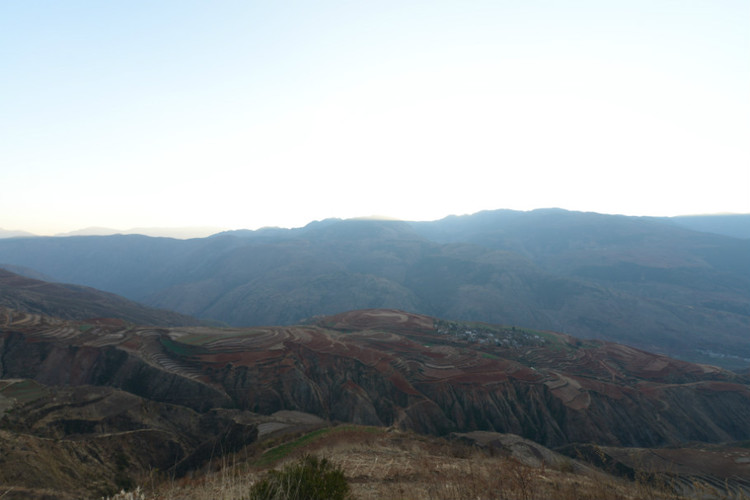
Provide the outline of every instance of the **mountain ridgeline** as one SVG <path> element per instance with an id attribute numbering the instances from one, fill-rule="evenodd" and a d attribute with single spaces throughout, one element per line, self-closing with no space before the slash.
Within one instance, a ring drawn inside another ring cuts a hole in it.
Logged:
<path id="1" fill-rule="evenodd" d="M 493 211 L 429 222 L 361 220 L 325 220 L 295 229 L 267 229 L 221 233 L 208 238 L 185 240 L 129 235 L 53 238 L 21 238 L 0 240 L 0 263 L 30 268 L 57 281 L 84 285 L 112 292 L 147 305 L 238 326 L 295 324 L 307 318 L 358 309 L 393 308 L 455 320 L 470 320 L 556 331 L 586 338 L 612 340 L 690 360 L 737 368 L 750 366 L 750 346 L 746 341 L 750 325 L 750 240 L 688 229 L 685 221 L 593 214 L 550 209 L 529 212 Z"/>

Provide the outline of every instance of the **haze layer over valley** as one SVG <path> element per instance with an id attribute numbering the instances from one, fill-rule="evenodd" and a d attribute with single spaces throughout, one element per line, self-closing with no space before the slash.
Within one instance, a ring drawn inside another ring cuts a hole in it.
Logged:
<path id="1" fill-rule="evenodd" d="M 681 220 L 616 216 L 551 209 L 526 212 L 499 210 L 429 222 L 324 219 L 301 228 L 225 232 L 207 238 L 184 240 L 127 235 L 50 238 L 0 239 L 0 263 L 36 272 L 55 281 L 85 285 L 116 293 L 147 305 L 237 326 L 292 324 L 316 316 L 363 308 L 393 308 L 450 319 L 479 321 L 557 331 L 586 338 L 608 339 L 686 359 L 737 368 L 748 367 L 750 356 L 750 240 L 721 234 L 725 218 L 716 218 L 715 233 L 689 230 Z"/>

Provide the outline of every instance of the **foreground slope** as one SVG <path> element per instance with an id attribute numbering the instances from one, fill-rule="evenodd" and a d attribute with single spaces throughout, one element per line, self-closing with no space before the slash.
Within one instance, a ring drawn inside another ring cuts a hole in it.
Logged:
<path id="1" fill-rule="evenodd" d="M 297 457 L 313 454 L 327 459 L 339 466 L 348 480 L 355 499 L 361 500 L 385 498 L 447 500 L 507 500 L 552 499 L 559 500 L 726 499 L 745 498 L 750 492 L 750 467 L 741 463 L 750 457 L 749 449 L 727 450 L 732 459 L 718 456 L 716 452 L 703 454 L 699 449 L 670 450 L 708 459 L 713 463 L 699 465 L 698 469 L 682 466 L 678 472 L 668 464 L 654 465 L 654 460 L 644 461 L 632 468 L 620 462 L 611 462 L 599 469 L 580 459 L 563 456 L 538 444 L 513 435 L 482 432 L 452 435 L 448 440 L 388 429 L 343 425 L 306 434 L 267 451 L 258 458 L 252 451 L 240 458 L 239 464 L 202 476 L 200 481 L 180 481 L 156 489 L 158 499 L 203 500 L 218 498 L 244 498 L 254 482 L 264 477 L 265 467 L 267 456 L 287 458 L 286 463 L 295 462 Z M 627 456 L 628 449 L 607 449 L 602 456 L 609 457 L 617 452 Z"/>
<path id="2" fill-rule="evenodd" d="M 0 379 L 0 402 L 13 400 L 13 408 L 0 419 L 0 485 L 12 486 L 4 492 L 0 486 L 0 496 L 16 490 L 17 495 L 9 498 L 84 498 L 79 492 L 84 491 L 96 498 L 136 486 L 135 481 L 159 470 L 175 475 L 181 475 L 227 453 L 235 452 L 255 441 L 258 435 L 258 424 L 235 411 L 217 411 L 200 414 L 183 406 L 167 404 L 149 400 L 108 387 L 77 386 L 73 387 L 46 386 L 30 380 Z M 0 416 L 6 411 L 0 403 Z"/>
<path id="3" fill-rule="evenodd" d="M 653 462 L 663 451 L 634 459 L 628 449 L 596 448 L 593 463 L 580 456 L 568 457 L 518 436 L 485 432 L 458 434 L 443 439 L 383 428 L 346 425 L 332 427 L 319 425 L 314 430 L 289 433 L 271 432 L 225 456 L 213 455 L 213 463 L 182 477 L 152 468 L 143 471 L 143 462 L 150 457 L 156 462 L 170 449 L 144 432 L 97 434 L 88 439 L 79 435 L 45 440 L 26 434 L 10 434 L 0 430 L 0 463 L 0 494 L 6 500 L 58 500 L 98 498 L 108 488 L 107 477 L 130 490 L 138 483 L 141 493 L 129 496 L 151 500 L 206 500 L 247 498 L 251 489 L 272 467 L 279 468 L 310 454 L 325 458 L 341 469 L 351 488 L 353 499 L 426 498 L 437 500 L 514 500 L 552 498 L 559 500 L 715 499 L 744 498 L 750 491 L 750 475 L 743 463 L 750 455 L 747 449 L 672 449 L 667 452 L 706 461 L 684 466 L 685 460 Z M 294 416 L 277 415 L 274 422 L 261 423 L 258 427 L 294 425 Z M 121 447 L 108 462 L 107 445 Z M 616 461 L 619 455 L 635 467 Z"/>
<path id="4" fill-rule="evenodd" d="M 231 407 L 267 415 L 280 410 L 298 410 L 314 414 L 326 420 L 391 426 L 434 434 L 478 430 L 515 433 L 551 447 L 575 442 L 592 442 L 609 445 L 654 446 L 691 441 L 717 442 L 750 439 L 750 389 L 747 378 L 715 367 L 687 363 L 616 344 L 597 341 L 582 341 L 565 335 L 480 324 L 453 323 L 393 310 L 360 311 L 320 319 L 314 323 L 300 326 L 239 329 L 221 329 L 201 327 L 155 328 L 84 324 L 3 310 L 0 314 L 0 375 L 4 378 L 32 379 L 46 385 L 89 385 L 113 387 L 149 400 L 187 407 L 198 412 Z"/>

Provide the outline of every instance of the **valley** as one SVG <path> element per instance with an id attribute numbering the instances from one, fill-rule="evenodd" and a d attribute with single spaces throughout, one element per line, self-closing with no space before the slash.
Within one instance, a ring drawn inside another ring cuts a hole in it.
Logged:
<path id="1" fill-rule="evenodd" d="M 750 500 L 750 0 L 710 1 L 239 1 L 20 1 L 0 1 L 0 131 L 0 500 Z"/>
<path id="2" fill-rule="evenodd" d="M 578 339 L 564 334 L 497 325 L 448 321 L 391 309 L 363 310 L 316 318 L 304 324 L 278 327 L 220 328 L 203 326 L 151 327 L 109 322 L 80 322 L 3 309 L 0 313 L 0 394 L 3 410 L 0 441 L 7 463 L 25 464 L 7 468 L 2 482 L 33 490 L 46 486 L 74 491 L 88 483 L 90 492 L 105 492 L 140 481 L 155 469 L 180 477 L 206 467 L 209 461 L 268 447 L 267 441 L 344 423 L 427 436 L 461 438 L 479 447 L 507 435 L 518 435 L 541 447 L 560 450 L 597 468 L 587 446 L 597 445 L 623 471 L 638 469 L 637 450 L 676 449 L 690 443 L 740 443 L 750 441 L 750 378 L 717 367 L 689 363 L 608 342 Z M 682 466 L 684 487 L 695 478 L 711 489 L 722 483 L 715 470 L 704 470 L 694 464 Z M 732 476 L 731 488 L 747 488 L 740 447 L 739 477 Z M 666 471 L 678 463 L 678 453 L 652 465 Z M 711 456 L 704 444 L 696 453 Z M 50 473 L 27 473 L 40 468 Z"/>
<path id="3" fill-rule="evenodd" d="M 0 239 L 0 263 L 45 276 L 50 280 L 83 285 L 118 294 L 146 305 L 232 326 L 293 325 L 315 316 L 369 308 L 394 308 L 451 320 L 474 321 L 561 332 L 583 338 L 612 341 L 690 361 L 740 369 L 750 367 L 750 351 L 745 334 L 750 330 L 750 240 L 691 230 L 667 220 L 551 210 L 520 212 L 499 210 L 429 222 L 335 219 L 313 222 L 302 228 L 225 232 L 206 238 L 182 240 L 131 235 L 61 237 Z"/>
<path id="4" fill-rule="evenodd" d="M 750 367 L 747 334 L 750 329 L 750 241 L 692 230 L 672 221 L 543 210 L 526 213 L 495 211 L 425 223 L 367 220 L 326 220 L 293 230 L 236 231 L 186 241 L 129 235 L 0 239 L 0 398 L 0 498 L 35 499 L 101 498 L 141 487 L 149 499 L 242 498 L 265 473 L 313 453 L 341 466 L 356 498 L 615 498 L 743 498 L 750 495 Z M 736 233 L 736 218 L 724 224 Z"/>

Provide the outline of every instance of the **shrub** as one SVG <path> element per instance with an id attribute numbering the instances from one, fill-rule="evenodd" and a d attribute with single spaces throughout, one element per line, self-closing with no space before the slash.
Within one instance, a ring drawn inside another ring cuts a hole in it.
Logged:
<path id="1" fill-rule="evenodd" d="M 269 471 L 264 478 L 252 486 L 250 493 L 249 500 L 344 500 L 349 498 L 350 488 L 342 470 L 324 458 L 320 459 L 315 456 L 307 455 L 298 462 L 287 466 L 281 471 Z"/>
<path id="2" fill-rule="evenodd" d="M 105 500 L 146 500 L 146 496 L 138 486 L 134 491 L 126 492 L 123 490 L 111 497 L 107 496 Z"/>

